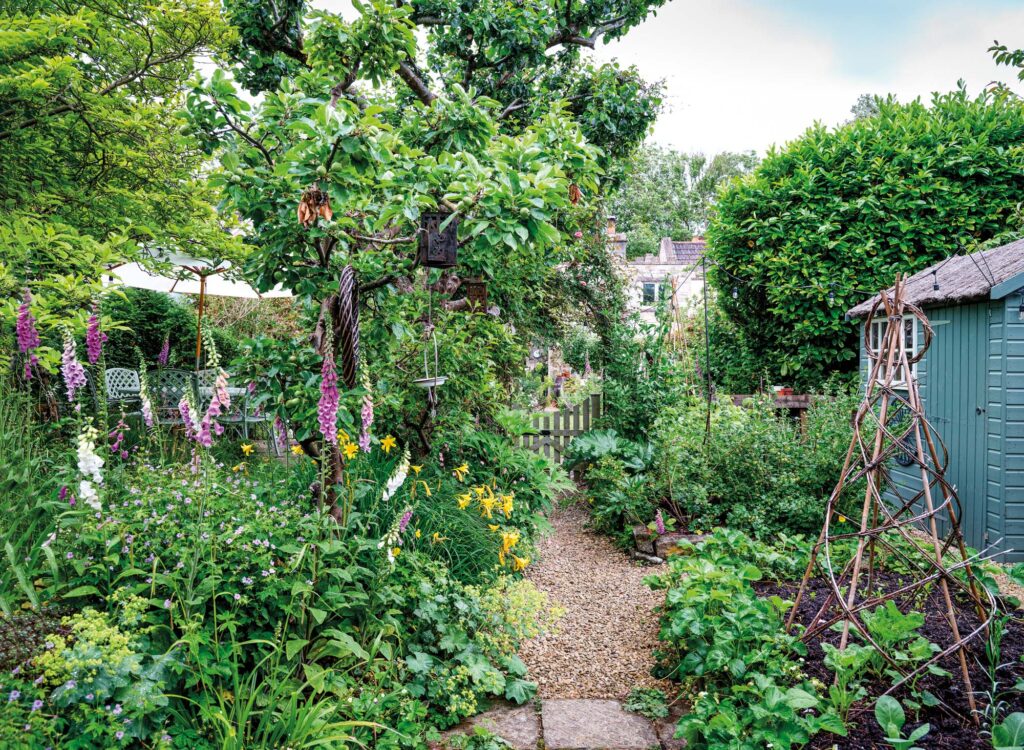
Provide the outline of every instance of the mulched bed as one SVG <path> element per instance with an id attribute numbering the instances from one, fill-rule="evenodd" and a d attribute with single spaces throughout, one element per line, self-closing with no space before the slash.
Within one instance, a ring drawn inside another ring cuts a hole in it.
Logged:
<path id="1" fill-rule="evenodd" d="M 981 737 L 977 728 L 938 707 L 924 707 L 917 718 L 908 710 L 904 736 L 923 722 L 930 723 L 931 731 L 917 744 L 930 750 L 991 750 L 991 739 Z M 884 735 L 874 718 L 873 700 L 866 700 L 851 710 L 849 736 L 845 738 L 825 733 L 818 735 L 807 747 L 816 749 L 868 750 L 890 747 L 883 742 Z M 999 670 L 1000 689 L 1007 692 L 1002 697 L 1008 704 L 1007 713 L 1024 710 L 1024 694 L 1013 690 L 1013 686 L 1024 677 L 1024 620 L 1012 620 L 1007 625 L 1001 644 L 1003 669 Z M 955 676 L 951 679 L 930 675 L 923 676 L 918 684 L 919 690 L 930 690 L 940 701 L 966 714 L 968 703 L 961 681 L 959 661 L 954 653 L 940 664 Z M 933 586 L 922 607 L 913 608 L 926 614 L 925 624 L 918 632 L 943 648 L 951 642 L 949 628 L 943 615 L 944 605 L 940 587 Z M 832 673 L 823 663 L 822 640 L 837 645 L 842 634 L 829 629 L 809 641 L 805 669 L 808 677 L 816 677 L 828 685 L 832 680 Z M 972 642 L 968 658 L 969 672 L 980 708 L 988 700 L 977 692 L 989 690 L 985 667 L 984 640 Z M 805 595 L 798 608 L 797 621 L 807 625 L 828 596 L 828 586 L 822 579 L 809 583 L 810 596 Z M 799 584 L 766 584 L 757 586 L 760 595 L 777 594 L 786 599 L 794 600 Z M 977 627 L 978 619 L 965 602 L 958 602 L 958 625 L 962 635 Z M 886 572 L 876 574 L 877 585 L 885 591 L 900 587 L 900 576 Z M 889 685 L 866 685 L 869 696 L 881 695 Z M 906 612 L 909 601 L 896 601 L 901 610 Z M 906 697 L 905 689 L 893 696 L 899 699 Z"/>

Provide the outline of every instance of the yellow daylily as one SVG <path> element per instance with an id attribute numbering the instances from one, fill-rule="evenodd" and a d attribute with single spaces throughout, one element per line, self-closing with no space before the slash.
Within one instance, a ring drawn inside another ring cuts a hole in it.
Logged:
<path id="1" fill-rule="evenodd" d="M 459 509 L 466 509 L 470 504 L 472 499 L 468 492 L 457 497 L 457 501 Z"/>
<path id="2" fill-rule="evenodd" d="M 338 439 L 339 443 L 343 445 L 351 442 L 351 438 L 345 430 L 338 428 Z"/>
<path id="3" fill-rule="evenodd" d="M 422 537 L 421 531 L 420 529 L 416 529 L 414 533 L 414 537 L 418 539 Z"/>
<path id="4" fill-rule="evenodd" d="M 420 465 L 411 465 L 410 468 L 412 470 L 414 474 L 419 475 L 423 467 Z"/>
<path id="5" fill-rule="evenodd" d="M 453 470 L 453 473 L 459 481 L 464 481 L 465 477 L 469 470 L 468 464 L 464 463 L 461 466 L 457 467 Z"/>
<path id="6" fill-rule="evenodd" d="M 521 571 L 525 569 L 530 563 L 530 559 L 528 556 L 520 557 L 512 554 L 513 564 L 513 569 L 516 571 Z"/>
<path id="7" fill-rule="evenodd" d="M 305 455 L 304 451 L 301 445 L 297 444 L 291 447 L 291 451 L 294 455 L 299 456 Z"/>
<path id="8" fill-rule="evenodd" d="M 520 534 L 518 531 L 502 532 L 502 552 L 507 553 L 517 544 L 520 539 Z"/>
<path id="9" fill-rule="evenodd" d="M 430 486 L 426 482 L 422 480 L 416 480 L 413 484 L 413 493 L 417 485 L 422 485 L 422 486 L 427 497 L 432 497 L 432 492 Z"/>
<path id="10" fill-rule="evenodd" d="M 238 472 L 244 469 L 245 467 L 245 463 L 243 462 L 233 466 L 231 470 L 234 472 Z"/>
<path id="11" fill-rule="evenodd" d="M 488 528 L 493 532 L 498 532 L 500 528 L 500 526 L 496 524 L 488 524 Z"/>
<path id="12" fill-rule="evenodd" d="M 436 544 L 440 543 L 444 541 L 448 541 L 448 537 L 441 536 L 439 532 L 434 532 L 431 538 L 431 543 Z"/>
<path id="13" fill-rule="evenodd" d="M 392 548 L 392 553 L 393 557 L 398 557 L 401 552 L 402 551 L 400 547 L 396 546 L 397 547 Z"/>
<path id="14" fill-rule="evenodd" d="M 358 452 L 358 448 L 356 444 L 349 442 L 344 445 L 343 450 L 345 457 L 349 460 L 353 459 Z"/>
<path id="15" fill-rule="evenodd" d="M 480 497 L 479 503 L 481 508 L 481 516 L 490 519 L 492 516 L 492 512 L 497 502 L 496 498 L 490 496 Z"/>
<path id="16" fill-rule="evenodd" d="M 381 442 L 381 446 L 385 453 L 389 454 L 391 449 L 394 448 L 397 443 L 396 439 L 392 435 L 387 435 Z"/>
<path id="17" fill-rule="evenodd" d="M 244 443 L 240 445 L 243 455 L 247 456 L 251 455 L 254 449 L 254 444 L 249 444 Z"/>
<path id="18" fill-rule="evenodd" d="M 506 518 L 510 518 L 514 508 L 514 496 L 511 494 L 502 495 L 502 511 Z"/>

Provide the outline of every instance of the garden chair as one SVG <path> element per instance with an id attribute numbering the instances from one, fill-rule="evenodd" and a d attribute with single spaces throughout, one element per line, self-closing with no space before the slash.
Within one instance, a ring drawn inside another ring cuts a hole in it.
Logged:
<path id="1" fill-rule="evenodd" d="M 188 393 L 195 397 L 194 375 L 189 372 L 177 369 L 165 368 L 150 373 L 148 377 L 149 381 L 148 388 L 152 402 L 154 417 L 158 424 L 167 425 L 179 425 L 184 423 L 179 407 L 179 403 Z"/>
<path id="2" fill-rule="evenodd" d="M 106 395 L 108 404 L 115 404 L 123 407 L 127 405 L 134 407 L 132 413 L 139 413 L 141 384 L 139 375 L 137 371 L 125 368 L 108 368 L 105 372 Z"/>

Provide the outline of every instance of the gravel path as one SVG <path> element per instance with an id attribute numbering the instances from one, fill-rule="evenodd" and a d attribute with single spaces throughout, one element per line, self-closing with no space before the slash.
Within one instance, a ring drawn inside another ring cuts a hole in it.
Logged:
<path id="1" fill-rule="evenodd" d="M 545 699 L 607 698 L 623 699 L 634 686 L 661 687 L 671 697 L 674 691 L 667 684 L 650 676 L 657 639 L 657 619 L 652 610 L 659 604 L 663 593 L 650 591 L 642 582 L 643 577 L 658 571 L 659 567 L 640 567 L 618 550 L 609 539 L 586 530 L 586 509 L 575 504 L 556 510 L 549 516 L 555 532 L 539 542 L 538 561 L 529 568 L 528 577 L 566 612 L 554 632 L 524 644 L 520 655 L 529 668 L 531 678 L 539 683 L 539 696 Z"/>

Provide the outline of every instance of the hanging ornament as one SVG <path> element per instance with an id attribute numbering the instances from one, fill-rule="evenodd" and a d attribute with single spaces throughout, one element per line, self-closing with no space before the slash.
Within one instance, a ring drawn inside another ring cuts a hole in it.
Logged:
<path id="1" fill-rule="evenodd" d="M 479 278 L 467 279 L 462 281 L 462 286 L 464 287 L 467 301 L 468 309 L 473 312 L 480 313 L 486 313 L 488 299 L 486 282 Z"/>
<path id="2" fill-rule="evenodd" d="M 447 213 L 433 212 L 422 214 L 419 241 L 419 263 L 425 267 L 436 268 L 450 268 L 456 266 L 458 242 L 457 236 L 458 226 L 458 218 L 452 218 L 442 230 L 442 224 L 452 216 Z"/>
<path id="3" fill-rule="evenodd" d="M 333 212 L 331 208 L 329 194 L 325 191 L 320 189 L 319 182 L 316 182 L 303 192 L 297 210 L 297 217 L 300 224 L 307 228 L 313 225 L 319 217 L 329 222 L 333 216 Z"/>

